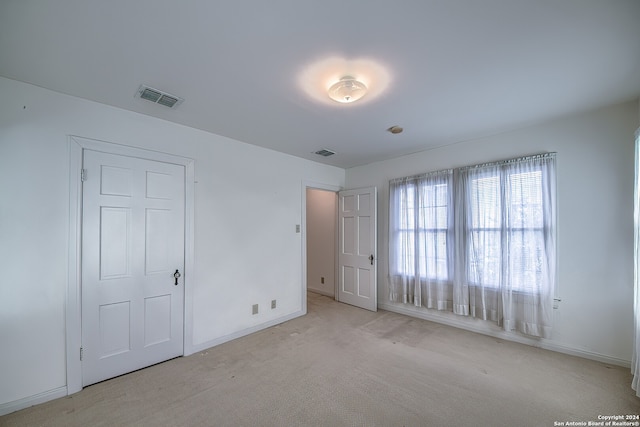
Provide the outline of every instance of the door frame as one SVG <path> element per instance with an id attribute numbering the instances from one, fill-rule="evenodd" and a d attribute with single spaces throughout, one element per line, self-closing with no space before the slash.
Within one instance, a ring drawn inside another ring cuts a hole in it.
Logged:
<path id="1" fill-rule="evenodd" d="M 307 211 L 306 207 L 307 203 L 307 196 L 306 198 L 307 189 L 312 189 L 328 191 L 336 193 L 336 194 L 344 188 L 340 186 L 309 181 L 302 181 L 302 203 L 301 228 L 302 236 L 301 240 L 302 258 L 302 288 L 301 292 L 302 296 L 301 301 L 303 314 L 307 314 Z M 337 290 L 338 292 L 336 277 L 334 277 L 335 290 L 334 291 L 334 299 L 337 299 Z M 334 256 L 337 262 L 337 252 L 334 247 Z M 336 234 L 337 232 L 337 208 L 336 210 Z M 337 263 L 334 271 L 334 276 L 336 275 L 337 269 Z"/>
<path id="2" fill-rule="evenodd" d="M 80 360 L 80 349 L 82 341 L 81 306 L 82 209 L 82 186 L 81 175 L 84 150 L 90 150 L 180 165 L 185 167 L 185 260 L 183 280 L 184 291 L 183 348 L 183 355 L 193 354 L 193 296 L 192 280 L 194 269 L 194 203 L 195 181 L 194 160 L 186 157 L 109 142 L 69 135 L 68 139 L 69 155 L 69 222 L 68 253 L 68 277 L 65 314 L 66 344 L 66 380 L 67 396 L 82 390 L 82 364 Z"/>

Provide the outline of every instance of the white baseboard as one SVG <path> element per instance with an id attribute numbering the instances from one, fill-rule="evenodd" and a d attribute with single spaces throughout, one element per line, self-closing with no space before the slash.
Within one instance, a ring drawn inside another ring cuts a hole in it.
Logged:
<path id="1" fill-rule="evenodd" d="M 335 298 L 335 294 L 333 293 L 318 289 L 313 288 L 311 287 L 307 287 L 307 291 L 310 292 L 326 296 L 333 298 Z"/>
<path id="2" fill-rule="evenodd" d="M 0 416 L 6 415 L 20 410 L 58 398 L 67 396 L 67 387 L 63 386 L 58 388 L 34 395 L 23 398 L 18 400 L 0 404 Z"/>
<path id="3" fill-rule="evenodd" d="M 192 345 L 190 349 L 185 349 L 185 356 L 187 356 L 233 340 L 259 331 L 285 322 L 304 315 L 307 313 L 303 309 L 284 316 L 268 321 L 264 323 L 229 334 L 200 344 Z"/>
<path id="4" fill-rule="evenodd" d="M 545 349 L 592 360 L 607 364 L 625 367 L 630 369 L 631 365 L 631 361 L 601 354 L 582 349 L 579 349 L 567 346 L 547 340 L 544 340 L 540 347 Z"/>
<path id="5" fill-rule="evenodd" d="M 378 308 L 388 311 L 442 324 L 502 339 L 541 348 L 608 364 L 630 368 L 631 364 L 631 360 L 626 360 L 593 352 L 587 350 L 564 345 L 545 339 L 528 338 L 524 336 L 506 332 L 496 326 L 484 324 L 480 325 L 475 319 L 470 319 L 462 316 L 458 319 L 448 316 L 436 313 L 413 309 L 386 303 L 378 304 Z"/>

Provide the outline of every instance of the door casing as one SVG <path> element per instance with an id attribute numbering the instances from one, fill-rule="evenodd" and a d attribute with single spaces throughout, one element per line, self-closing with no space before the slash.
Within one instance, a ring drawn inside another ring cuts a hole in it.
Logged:
<path id="1" fill-rule="evenodd" d="M 69 210 L 70 214 L 68 247 L 69 255 L 67 295 L 65 316 L 66 320 L 66 355 L 67 395 L 80 391 L 82 387 L 82 365 L 80 359 L 81 335 L 81 283 L 82 207 L 82 185 L 81 178 L 83 153 L 85 149 L 182 165 L 185 169 L 185 261 L 183 281 L 184 293 L 184 355 L 193 354 L 193 292 L 191 279 L 194 271 L 194 160 L 180 156 L 76 136 L 69 136 Z"/>
<path id="2" fill-rule="evenodd" d="M 334 192 L 337 194 L 341 191 L 345 191 L 342 187 L 314 182 L 303 181 L 302 186 L 302 237 L 301 241 L 302 247 L 302 301 L 303 313 L 307 314 L 307 300 L 306 296 L 307 288 L 307 229 L 306 194 L 307 189 L 316 189 Z M 335 265 L 334 277 L 335 289 L 335 294 L 334 299 L 339 302 L 339 287 L 340 285 L 338 275 L 340 266 L 338 261 L 339 255 L 339 236 L 338 211 L 340 208 L 340 203 L 338 199 L 335 216 L 336 222 L 336 245 L 334 249 Z M 375 258 L 375 268 L 377 269 L 377 248 L 374 252 Z M 377 306 L 377 283 L 375 289 L 376 308 Z M 378 238 L 374 238 L 374 246 L 377 246 L 377 239 Z M 377 189 L 372 187 L 374 192 L 377 194 Z M 377 230 L 377 222 L 375 226 Z"/>

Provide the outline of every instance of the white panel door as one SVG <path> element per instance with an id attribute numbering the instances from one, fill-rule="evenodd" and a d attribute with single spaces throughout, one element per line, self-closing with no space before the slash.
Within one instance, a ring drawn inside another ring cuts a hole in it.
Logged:
<path id="1" fill-rule="evenodd" d="M 377 258 L 376 254 L 377 200 L 376 187 L 339 192 L 339 235 L 338 248 L 339 252 L 338 261 L 338 301 L 377 312 Z"/>
<path id="2" fill-rule="evenodd" d="M 182 276 L 184 266 L 185 200 L 185 166 L 131 157 L 86 150 L 83 155 L 84 180 L 83 185 L 82 251 L 82 386 L 91 384 L 151 365 L 183 354 L 184 287 L 181 276 L 176 282 L 174 274 L 177 269 Z"/>

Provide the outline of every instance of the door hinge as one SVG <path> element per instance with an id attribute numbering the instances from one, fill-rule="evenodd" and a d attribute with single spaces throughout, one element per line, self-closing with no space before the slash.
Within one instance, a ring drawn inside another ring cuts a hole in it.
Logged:
<path id="1" fill-rule="evenodd" d="M 80 347 L 80 361 L 84 360 L 83 359 L 83 347 Z"/>
<path id="2" fill-rule="evenodd" d="M 81 169 L 81 182 L 82 182 L 86 181 L 87 173 L 86 169 Z"/>

